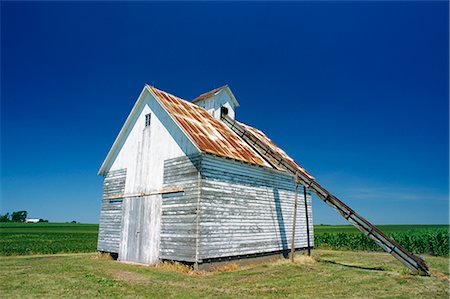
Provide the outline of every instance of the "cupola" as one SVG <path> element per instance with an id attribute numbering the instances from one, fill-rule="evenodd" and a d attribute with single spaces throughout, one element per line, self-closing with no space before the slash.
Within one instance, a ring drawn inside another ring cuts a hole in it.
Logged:
<path id="1" fill-rule="evenodd" d="M 230 118 L 235 119 L 235 108 L 239 107 L 239 103 L 237 101 L 228 85 L 215 89 L 209 92 L 203 94 L 196 98 L 192 102 L 206 109 L 211 115 L 217 119 L 220 119 L 222 113 L 228 115 Z"/>

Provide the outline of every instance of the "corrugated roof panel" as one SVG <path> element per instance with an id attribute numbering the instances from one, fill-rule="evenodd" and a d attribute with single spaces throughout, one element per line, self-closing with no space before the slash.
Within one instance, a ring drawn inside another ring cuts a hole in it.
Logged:
<path id="1" fill-rule="evenodd" d="M 314 177 L 310 174 L 300 165 L 293 159 L 288 155 L 270 139 L 261 131 L 257 129 L 243 123 L 239 122 L 237 122 L 241 125 L 247 130 L 255 136 L 259 140 L 264 143 L 272 150 L 280 155 L 285 159 L 294 164 L 302 171 L 304 172 L 312 178 Z M 278 165 L 277 161 L 269 161 L 273 166 L 280 170 L 284 170 Z"/>
<path id="2" fill-rule="evenodd" d="M 147 86 L 155 96 L 156 95 L 167 110 L 189 136 L 201 151 L 251 163 L 264 166 L 271 166 L 258 155 L 252 148 L 221 121 L 216 119 L 203 108 L 151 86 Z"/>

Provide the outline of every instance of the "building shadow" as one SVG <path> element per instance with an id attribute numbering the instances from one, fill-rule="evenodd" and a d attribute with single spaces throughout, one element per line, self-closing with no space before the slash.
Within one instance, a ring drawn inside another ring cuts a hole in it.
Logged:
<path id="1" fill-rule="evenodd" d="M 325 260 L 320 260 L 320 262 L 325 263 L 337 265 L 350 268 L 354 268 L 366 270 L 375 271 L 384 271 L 387 270 L 381 267 L 368 267 L 362 266 L 350 265 L 342 263 L 340 263 L 335 261 Z"/>
<path id="2" fill-rule="evenodd" d="M 282 252 L 284 257 L 287 258 L 289 255 L 288 245 L 288 241 L 286 235 L 285 223 L 284 221 L 282 209 L 279 192 L 278 189 L 274 188 L 273 191 L 276 213 L 281 244 L 282 246 Z"/>

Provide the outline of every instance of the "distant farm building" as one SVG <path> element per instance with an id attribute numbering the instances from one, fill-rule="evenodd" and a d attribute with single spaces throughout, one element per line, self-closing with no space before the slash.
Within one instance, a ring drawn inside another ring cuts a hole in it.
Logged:
<path id="1" fill-rule="evenodd" d="M 25 222 L 28 223 L 37 223 L 41 220 L 39 219 L 26 219 Z"/>
<path id="2" fill-rule="evenodd" d="M 284 253 L 290 250 L 294 218 L 294 200 L 298 183 L 295 177 L 280 166 L 280 162 L 270 160 L 255 149 L 253 145 L 231 129 L 221 117 L 225 115 L 230 120 L 235 120 L 235 110 L 239 105 L 229 87 L 225 86 L 204 94 L 189 102 L 147 84 L 143 89 L 110 150 L 99 171 L 99 175 L 104 176 L 104 187 L 100 220 L 98 250 L 115 254 L 123 261 L 151 264 L 157 263 L 161 260 L 172 260 L 200 264 L 227 259 Z M 311 195 L 301 188 L 298 192 L 298 202 L 294 248 L 299 249 L 313 246 Z M 244 124 L 236 122 L 272 151 L 296 167 L 299 171 L 306 172 L 270 140 L 263 132 Z"/>

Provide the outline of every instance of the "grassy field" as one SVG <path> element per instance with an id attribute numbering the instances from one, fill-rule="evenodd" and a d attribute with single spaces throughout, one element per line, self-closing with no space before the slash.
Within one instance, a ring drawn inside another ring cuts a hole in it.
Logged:
<path id="1" fill-rule="evenodd" d="M 411 275 L 399 262 L 386 253 L 345 250 L 341 251 L 318 249 L 314 250 L 314 259 L 299 256 L 295 264 L 283 260 L 240 268 L 234 264 L 223 267 L 214 272 L 196 272 L 186 266 L 165 264 L 158 267 L 150 267 L 124 264 L 110 259 L 106 256 L 95 253 L 99 225 L 59 223 L 9 223 L 0 225 L 0 264 L 0 276 L 12 279 L 0 279 L 0 292 L 2 298 L 74 298 L 109 297 L 132 298 L 154 297 L 191 298 L 270 298 L 274 297 L 291 298 L 376 298 L 380 297 L 401 298 L 449 298 L 449 267 L 448 258 L 442 257 L 424 256 L 432 272 L 433 277 L 423 277 Z M 325 236 L 359 236 L 358 231 L 351 226 L 332 226 L 320 225 L 315 227 L 316 239 Z M 404 233 L 409 235 L 415 232 L 428 232 L 442 230 L 448 235 L 448 226 L 380 226 L 386 233 Z M 321 244 L 325 249 L 329 244 Z M 43 255 L 40 253 L 60 253 Z"/>
<path id="2" fill-rule="evenodd" d="M 96 251 L 98 228 L 97 224 L 48 223 L 47 223 L 0 223 L 0 255 L 16 255 L 81 252 L 92 252 Z M 379 228 L 390 235 L 409 250 L 420 254 L 427 253 L 439 256 L 448 256 L 449 248 L 449 225 L 380 225 Z M 333 226 L 329 225 L 314 225 L 316 247 L 326 249 L 368 250 L 375 251 L 381 250 L 375 243 L 362 234 L 355 228 L 350 225 Z"/>
<path id="3" fill-rule="evenodd" d="M 0 255 L 14 255 L 37 254 L 44 254 L 76 252 L 92 252 L 96 251 L 98 232 L 98 224 L 92 224 L 53 223 L 0 223 Z"/>
<path id="4" fill-rule="evenodd" d="M 0 291 L 3 298 L 133 298 L 318 298 L 449 298 L 448 259 L 441 257 L 426 257 L 434 277 L 422 277 L 409 274 L 402 265 L 387 253 L 320 250 L 314 250 L 314 259 L 298 256 L 295 264 L 291 264 L 288 260 L 281 260 L 240 269 L 234 265 L 223 267 L 214 272 L 195 272 L 182 266 L 166 265 L 151 267 L 125 264 L 108 259 L 95 253 L 0 257 L 0 276 L 7 279 L 0 279 Z"/>

